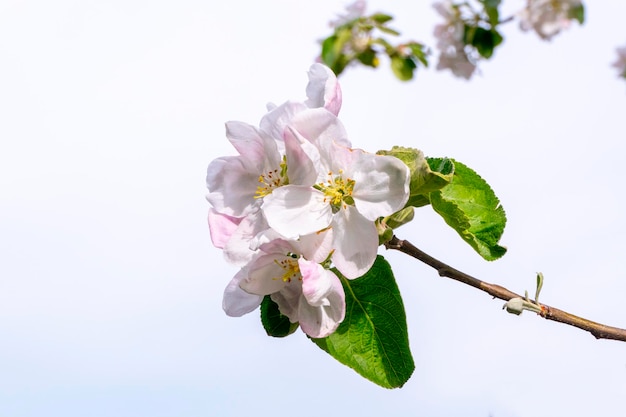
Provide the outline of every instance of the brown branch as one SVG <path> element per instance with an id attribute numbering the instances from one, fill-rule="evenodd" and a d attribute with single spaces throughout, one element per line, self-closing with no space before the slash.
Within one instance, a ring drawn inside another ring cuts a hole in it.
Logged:
<path id="1" fill-rule="evenodd" d="M 387 249 L 394 249 L 409 255 L 419 260 L 435 269 L 440 276 L 450 278 L 468 285 L 483 291 L 494 297 L 505 301 L 509 301 L 513 298 L 523 298 L 523 297 L 501 286 L 482 281 L 458 270 L 436 259 L 422 251 L 407 241 L 399 239 L 394 235 L 391 240 L 385 244 Z M 541 312 L 537 314 L 547 319 L 570 325 L 589 332 L 598 339 L 610 339 L 622 341 L 626 341 L 626 330 L 594 322 L 574 315 L 553 307 L 543 304 L 537 304 L 541 307 Z"/>

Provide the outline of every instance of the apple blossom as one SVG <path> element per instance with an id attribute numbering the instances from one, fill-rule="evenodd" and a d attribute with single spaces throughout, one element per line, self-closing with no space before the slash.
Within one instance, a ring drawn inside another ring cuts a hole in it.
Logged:
<path id="1" fill-rule="evenodd" d="M 207 172 L 208 200 L 213 207 L 209 215 L 209 225 L 214 246 L 224 249 L 226 260 L 240 265 L 246 263 L 255 251 L 251 246 L 254 237 L 268 228 L 262 215 L 256 215 L 263 198 L 276 188 L 289 183 L 312 185 L 316 178 L 315 170 L 310 166 L 313 162 L 308 154 L 314 157 L 317 153 L 311 141 L 284 141 L 285 132 L 301 130 L 300 137 L 310 137 L 330 135 L 342 143 L 349 145 L 345 131 L 335 120 L 341 106 L 341 90 L 335 76 L 330 69 L 320 64 L 313 64 L 308 72 L 309 82 L 306 87 L 307 99 L 304 103 L 289 101 L 279 106 L 273 106 L 261 120 L 258 128 L 242 122 L 226 122 L 226 136 L 240 155 L 219 157 L 210 163 Z"/>
<path id="2" fill-rule="evenodd" d="M 342 15 L 338 15 L 336 20 L 329 22 L 329 26 L 335 28 L 343 25 L 363 16 L 365 12 L 367 4 L 365 0 L 356 0 L 356 1 L 346 6 L 346 13 Z"/>
<path id="3" fill-rule="evenodd" d="M 328 140 L 317 143 L 320 154 L 320 168 L 317 181 L 313 186 L 299 185 L 285 185 L 265 198 L 261 207 L 270 227 L 287 238 L 296 239 L 301 236 L 329 228 L 334 231 L 332 262 L 343 275 L 351 279 L 361 276 L 371 268 L 376 256 L 378 244 L 378 233 L 374 223 L 379 217 L 388 216 L 403 208 L 408 198 L 410 175 L 408 167 L 396 157 L 370 154 L 358 149 L 351 149 Z"/>
<path id="4" fill-rule="evenodd" d="M 459 8 L 453 5 L 451 1 L 443 1 L 432 4 L 436 11 L 445 19 L 445 23 L 437 24 L 434 29 L 434 35 L 437 40 L 436 46 L 440 52 L 437 66 L 437 70 L 450 69 L 455 76 L 470 79 L 476 69 L 476 65 L 470 58 L 465 50 L 465 45 L 463 40 L 465 28 Z"/>
<path id="5" fill-rule="evenodd" d="M 334 116 L 338 114 L 341 104 L 341 91 L 333 72 L 322 64 L 313 64 L 308 72 L 309 82 L 306 89 L 308 98 L 305 103 L 289 102 L 273 108 L 262 118 L 258 128 L 241 122 L 226 122 L 226 136 L 238 152 L 240 156 L 225 156 L 212 161 L 207 170 L 207 185 L 210 191 L 207 198 L 216 211 L 234 217 L 242 217 L 257 209 L 259 199 L 268 194 L 275 188 L 285 184 L 289 181 L 298 181 L 297 172 L 288 172 L 286 159 L 294 159 L 301 163 L 304 156 L 297 147 L 292 147 L 290 156 L 282 143 L 286 128 L 294 117 L 308 109 L 318 109 L 317 115 L 323 118 L 327 112 Z M 307 122 L 299 121 L 300 125 L 306 126 Z"/>
<path id="6" fill-rule="evenodd" d="M 519 14 L 520 20 L 520 28 L 525 31 L 534 30 L 543 40 L 549 40 L 563 29 L 567 29 L 570 25 L 571 21 L 576 18 L 576 11 L 583 6 L 580 0 L 528 0 L 527 5 Z"/>
<path id="7" fill-rule="evenodd" d="M 303 330 L 311 337 L 325 337 L 335 330 L 345 316 L 345 297 L 340 280 L 329 268 L 331 263 L 347 278 L 353 279 L 363 275 L 371 268 L 376 258 L 379 242 L 376 220 L 402 209 L 408 199 L 410 174 L 407 166 L 396 157 L 371 154 L 358 149 L 353 149 L 344 127 L 337 116 L 341 106 L 341 90 L 333 73 L 320 63 L 310 67 L 306 102 L 288 101 L 278 106 L 270 106 L 257 127 L 241 122 L 226 122 L 226 136 L 239 155 L 216 158 L 207 169 L 208 200 L 212 206 L 208 217 L 213 245 L 223 250 L 226 260 L 242 267 L 224 291 L 223 308 L 228 315 L 239 316 L 254 310 L 268 294 L 278 306 L 279 310 L 293 322 L 299 322 Z"/>
<path id="8" fill-rule="evenodd" d="M 345 294 L 339 278 L 321 264 L 329 256 L 332 230 L 304 237 L 297 241 L 288 241 L 281 239 L 276 239 L 261 245 L 260 250 L 251 262 L 241 269 L 231 281 L 224 293 L 223 307 L 227 315 L 240 316 L 256 309 L 265 295 L 270 295 L 283 315 L 287 316 L 292 323 L 298 322 L 303 331 L 311 337 L 318 338 L 325 337 L 334 332 L 345 317 Z"/>

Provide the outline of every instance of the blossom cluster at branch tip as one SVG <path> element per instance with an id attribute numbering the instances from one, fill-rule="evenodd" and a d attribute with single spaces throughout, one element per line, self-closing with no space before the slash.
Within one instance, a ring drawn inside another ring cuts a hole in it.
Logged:
<path id="1" fill-rule="evenodd" d="M 569 28 L 571 21 L 576 19 L 575 11 L 583 6 L 581 0 L 528 0 L 525 8 L 519 13 L 520 23 L 520 28 L 525 31 L 534 30 L 543 40 L 549 40 L 563 30 Z"/>
<path id="2" fill-rule="evenodd" d="M 445 19 L 443 23 L 437 24 L 434 29 L 434 35 L 437 41 L 436 47 L 439 51 L 439 57 L 437 66 L 437 70 L 442 70 L 449 69 L 455 76 L 466 79 L 470 79 L 476 69 L 476 65 L 466 52 L 464 37 L 465 26 L 459 8 L 454 5 L 450 0 L 446 0 L 432 4 L 436 11 Z"/>
<path id="3" fill-rule="evenodd" d="M 334 332 L 345 316 L 345 294 L 339 278 L 330 268 L 335 267 L 346 279 L 355 279 L 366 273 L 372 266 L 376 257 L 379 239 L 375 221 L 402 209 L 408 200 L 410 175 L 408 167 L 394 156 L 377 155 L 353 148 L 343 125 L 337 116 L 341 107 L 341 90 L 334 73 L 324 65 L 317 63 L 310 67 L 305 101 L 288 101 L 278 106 L 270 106 L 257 127 L 241 122 L 226 122 L 226 136 L 239 155 L 219 157 L 210 163 L 207 170 L 208 201 L 211 205 L 208 220 L 213 245 L 223 250 L 225 259 L 241 268 L 224 291 L 223 308 L 228 315 L 240 316 L 256 309 L 266 295 L 270 297 L 293 324 L 297 322 L 305 333 L 314 338 L 324 337 Z"/>

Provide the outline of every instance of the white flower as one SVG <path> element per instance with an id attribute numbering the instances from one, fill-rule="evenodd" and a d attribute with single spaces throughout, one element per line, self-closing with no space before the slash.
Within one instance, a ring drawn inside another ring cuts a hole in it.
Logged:
<path id="1" fill-rule="evenodd" d="M 563 29 L 567 29 L 570 25 L 572 19 L 574 19 L 573 12 L 582 5 L 581 0 L 528 0 L 527 6 L 519 13 L 520 21 L 520 28 L 525 31 L 534 30 L 543 40 L 549 40 Z"/>
<path id="2" fill-rule="evenodd" d="M 311 141 L 285 140 L 285 135 L 294 136 L 291 132 L 300 130 L 299 137 L 330 135 L 345 144 L 350 144 L 342 127 L 337 128 L 335 121 L 341 106 L 341 91 L 334 73 L 322 64 L 313 64 L 308 72 L 309 82 L 306 89 L 307 99 L 304 103 L 289 101 L 279 106 L 273 106 L 261 120 L 258 128 L 241 122 L 226 122 L 226 136 L 240 155 L 220 157 L 210 163 L 207 172 L 208 201 L 213 206 L 209 214 L 209 223 L 212 240 L 215 246 L 224 249 L 224 255 L 228 261 L 239 265 L 247 263 L 256 250 L 254 240 L 259 233 L 266 233 L 268 227 L 262 215 L 257 214 L 263 198 L 277 188 L 289 183 L 312 185 L 317 177 L 313 164 L 308 154 L 318 155 Z"/>
<path id="3" fill-rule="evenodd" d="M 306 89 L 308 99 L 303 103 L 289 101 L 280 106 L 272 108 L 261 120 L 258 128 L 242 122 L 226 122 L 226 136 L 234 147 L 239 152 L 239 156 L 225 156 L 212 161 L 207 170 L 207 185 L 210 191 L 207 198 L 217 212 L 235 217 L 241 217 L 257 210 L 259 199 L 288 182 L 309 181 L 298 176 L 298 166 L 306 157 L 297 146 L 286 150 L 283 140 L 287 129 L 295 117 L 295 129 L 299 126 L 306 128 L 308 115 L 297 115 L 308 110 L 317 110 L 318 118 L 325 118 L 332 123 L 341 106 L 341 91 L 334 73 L 322 64 L 313 64 L 308 72 L 309 82 Z M 290 171 L 285 162 L 290 159 L 294 160 L 294 171 Z M 316 126 L 322 126 L 324 122 L 317 121 Z"/>
<path id="4" fill-rule="evenodd" d="M 347 278 L 356 278 L 367 272 L 374 263 L 379 244 L 375 221 L 403 208 L 408 198 L 410 174 L 407 166 L 395 157 L 374 155 L 352 148 L 343 125 L 337 117 L 341 104 L 341 90 L 332 71 L 320 63 L 310 67 L 306 102 L 286 102 L 278 106 L 268 106 L 268 112 L 256 127 L 240 122 L 226 122 L 226 136 L 239 155 L 220 157 L 211 162 L 207 170 L 208 200 L 212 206 L 208 218 L 213 245 L 222 249 L 227 260 L 242 267 L 225 289 L 223 307 L 228 315 L 239 316 L 256 309 L 266 295 L 270 295 L 282 313 L 295 322 L 311 337 L 325 337 L 335 330 L 345 316 L 345 296 L 339 278 L 328 269 L 330 262 Z"/>
<path id="5" fill-rule="evenodd" d="M 437 40 L 436 46 L 440 52 L 437 66 L 437 70 L 449 69 L 455 76 L 470 80 L 477 66 L 470 59 L 466 52 L 463 40 L 465 28 L 459 9 L 453 6 L 452 1 L 435 2 L 433 6 L 440 15 L 445 19 L 445 23 L 437 24 L 434 29 L 434 35 Z"/>
<path id="6" fill-rule="evenodd" d="M 331 140 L 317 142 L 320 155 L 320 167 L 317 181 L 314 186 L 288 185 L 276 190 L 264 199 L 262 209 L 270 227 L 285 237 L 293 239 L 323 230 L 330 227 L 334 232 L 332 261 L 340 272 L 347 278 L 352 279 L 361 276 L 371 268 L 376 256 L 378 245 L 378 235 L 374 221 L 380 217 L 390 215 L 402 208 L 408 199 L 410 174 L 407 166 L 395 157 L 370 154 L 358 149 L 352 149 L 339 145 Z"/>
<path id="7" fill-rule="evenodd" d="M 262 197 L 270 193 L 276 188 L 287 183 L 287 167 L 275 140 L 252 126 L 241 122 L 227 122 L 226 127 L 226 136 L 238 152 L 240 156 L 228 156 L 217 158 L 210 163 L 207 170 L 207 185 L 209 192 L 207 199 L 217 212 L 233 217 L 243 217 L 257 210 Z"/>
<path id="8" fill-rule="evenodd" d="M 617 54 L 618 56 L 616 60 L 612 65 L 612 66 L 618 70 L 618 76 L 621 77 L 626 78 L 626 46 L 619 48 L 617 48 Z"/>
<path id="9" fill-rule="evenodd" d="M 332 232 L 328 231 L 305 237 L 296 242 L 277 239 L 261 245 L 258 255 L 236 275 L 226 289 L 224 294 L 223 307 L 227 315 L 240 316 L 256 309 L 265 295 L 271 295 L 272 300 L 277 303 L 280 311 L 293 323 L 298 322 L 303 331 L 311 337 L 318 338 L 325 337 L 334 332 L 345 317 L 345 295 L 339 278 L 331 271 L 319 264 L 328 257 Z"/>

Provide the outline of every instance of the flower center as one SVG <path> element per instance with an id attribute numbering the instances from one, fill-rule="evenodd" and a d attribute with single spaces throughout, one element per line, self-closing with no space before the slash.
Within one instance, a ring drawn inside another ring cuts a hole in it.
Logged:
<path id="1" fill-rule="evenodd" d="M 274 189 L 289 183 L 287 175 L 287 171 L 286 158 L 284 156 L 279 168 L 280 169 L 276 169 L 268 171 L 259 175 L 258 181 L 260 185 L 258 186 L 254 196 L 255 199 L 264 197 L 267 195 L 271 194 Z"/>
<path id="2" fill-rule="evenodd" d="M 328 203 L 332 206 L 333 212 L 337 212 L 340 208 L 345 208 L 349 205 L 353 205 L 354 201 L 352 197 L 352 193 L 354 188 L 355 182 L 353 179 L 343 177 L 343 171 L 340 169 L 338 176 L 331 172 L 328 173 L 326 182 L 321 182 L 316 185 L 316 188 L 323 192 L 325 196 L 323 201 Z"/>
<path id="3" fill-rule="evenodd" d="M 298 256 L 294 254 L 289 254 L 288 257 L 281 260 L 275 259 L 274 262 L 284 271 L 281 277 L 275 279 L 280 279 L 284 282 L 290 282 L 293 280 L 302 280 L 302 276 L 300 272 L 299 265 L 297 260 Z"/>

